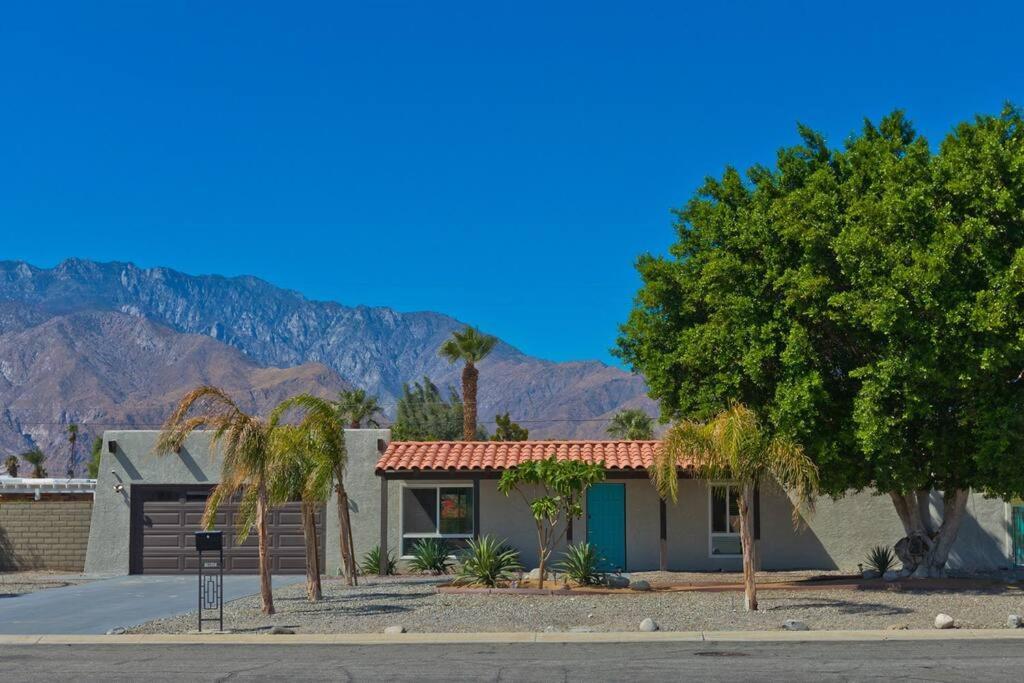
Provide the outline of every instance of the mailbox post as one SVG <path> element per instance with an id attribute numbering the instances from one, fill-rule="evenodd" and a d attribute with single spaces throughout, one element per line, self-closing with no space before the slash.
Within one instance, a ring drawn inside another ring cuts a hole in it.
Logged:
<path id="1" fill-rule="evenodd" d="M 218 531 L 195 532 L 195 542 L 199 557 L 198 568 L 198 630 L 202 632 L 204 622 L 217 621 L 219 630 L 223 631 L 223 533 Z M 218 617 L 204 617 L 204 611 L 217 610 Z"/>

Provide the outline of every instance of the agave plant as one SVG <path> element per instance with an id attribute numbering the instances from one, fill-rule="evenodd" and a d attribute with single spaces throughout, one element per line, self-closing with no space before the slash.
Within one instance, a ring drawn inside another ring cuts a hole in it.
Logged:
<path id="1" fill-rule="evenodd" d="M 395 575 L 397 563 L 392 553 L 389 550 L 384 558 L 379 544 L 365 554 L 361 566 L 363 573 L 367 575 L 379 575 L 381 572 L 382 560 L 384 561 L 385 575 Z"/>
<path id="2" fill-rule="evenodd" d="M 494 537 L 486 535 L 477 539 L 468 541 L 467 548 L 460 556 L 460 566 L 455 583 L 491 587 L 495 587 L 500 583 L 510 580 L 512 573 L 521 570 L 518 551 L 508 546 L 504 540 L 499 541 Z"/>
<path id="3" fill-rule="evenodd" d="M 428 573 L 438 575 L 447 573 L 452 564 L 449 558 L 449 550 L 444 540 L 433 538 L 425 538 L 419 540 L 412 548 L 412 557 L 409 561 L 409 567 L 413 572 Z"/>
<path id="4" fill-rule="evenodd" d="M 866 558 L 865 564 L 871 569 L 878 572 L 879 574 L 883 574 L 895 567 L 896 559 L 892 549 L 887 546 L 875 546 L 869 552 Z"/>
<path id="5" fill-rule="evenodd" d="M 601 575 L 598 569 L 600 559 L 596 547 L 586 542 L 568 545 L 561 562 L 555 567 L 568 579 L 580 585 L 594 585 L 600 583 Z"/>

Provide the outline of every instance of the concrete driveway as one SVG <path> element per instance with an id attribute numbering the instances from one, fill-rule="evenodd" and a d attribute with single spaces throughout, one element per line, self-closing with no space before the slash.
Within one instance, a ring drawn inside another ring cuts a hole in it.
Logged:
<path id="1" fill-rule="evenodd" d="M 103 579 L 84 584 L 50 589 L 9 598 L 0 598 L 0 634 L 102 634 L 112 628 L 136 625 L 153 619 L 172 616 L 195 610 L 197 606 L 197 578 L 193 576 L 144 576 L 139 575 Z M 224 576 L 225 601 L 259 593 L 258 576 Z M 275 576 L 272 583 L 275 587 L 304 582 L 305 576 Z"/>

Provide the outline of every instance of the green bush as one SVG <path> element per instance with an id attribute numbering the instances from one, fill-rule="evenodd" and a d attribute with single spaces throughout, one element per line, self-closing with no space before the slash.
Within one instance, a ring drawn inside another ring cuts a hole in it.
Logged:
<path id="1" fill-rule="evenodd" d="M 460 554 L 460 566 L 455 583 L 493 587 L 510 579 L 511 573 L 521 570 L 518 551 L 493 537 L 486 535 L 474 540 L 469 540 L 466 550 Z"/>
<path id="2" fill-rule="evenodd" d="M 570 580 L 580 585 L 595 585 L 599 583 L 602 575 L 598 570 L 599 558 L 597 550 L 594 546 L 586 542 L 581 542 L 576 544 L 569 545 L 562 557 L 562 561 L 556 566 L 557 570 L 563 574 Z"/>
<path id="3" fill-rule="evenodd" d="M 376 546 L 364 555 L 361 567 L 364 574 L 369 575 L 379 575 L 381 566 L 382 554 L 379 546 Z M 396 572 L 396 561 L 392 553 L 388 551 L 386 559 L 385 575 L 394 575 Z"/>
<path id="4" fill-rule="evenodd" d="M 412 559 L 408 561 L 409 567 L 413 572 L 429 573 L 437 575 L 447 573 L 452 563 L 449 559 L 449 548 L 443 540 L 432 538 L 426 538 L 419 540 L 412 548 Z"/>
<path id="5" fill-rule="evenodd" d="M 876 571 L 882 574 L 894 568 L 896 563 L 896 558 L 891 548 L 887 546 L 875 546 L 868 553 L 865 563 L 867 567 Z"/>

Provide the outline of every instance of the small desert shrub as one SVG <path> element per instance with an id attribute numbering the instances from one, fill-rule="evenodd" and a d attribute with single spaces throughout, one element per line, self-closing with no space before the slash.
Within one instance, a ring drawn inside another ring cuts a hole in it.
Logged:
<path id="1" fill-rule="evenodd" d="M 364 555 L 361 567 L 364 574 L 369 575 L 379 575 L 381 566 L 382 554 L 379 546 L 376 546 Z M 396 561 L 392 553 L 389 551 L 386 558 L 385 575 L 394 575 L 396 572 Z"/>
<path id="2" fill-rule="evenodd" d="M 887 546 L 876 546 L 868 552 L 865 563 L 867 567 L 882 574 L 894 568 L 896 563 L 896 558 L 891 548 Z"/>
<path id="3" fill-rule="evenodd" d="M 600 582 L 601 574 L 598 570 L 599 558 L 597 550 L 594 546 L 586 542 L 581 542 L 567 547 L 560 563 L 555 568 L 562 573 L 570 580 L 580 585 L 594 585 Z"/>
<path id="4" fill-rule="evenodd" d="M 491 536 L 486 535 L 476 539 L 469 540 L 466 549 L 460 556 L 460 565 L 455 583 L 494 587 L 500 582 L 509 581 L 512 573 L 521 570 L 518 551 Z"/>
<path id="5" fill-rule="evenodd" d="M 446 543 L 442 539 L 428 538 L 420 539 L 412 548 L 412 558 L 408 563 L 410 569 L 414 572 L 429 573 L 437 575 L 447 573 L 451 565 L 449 558 L 449 550 Z"/>

